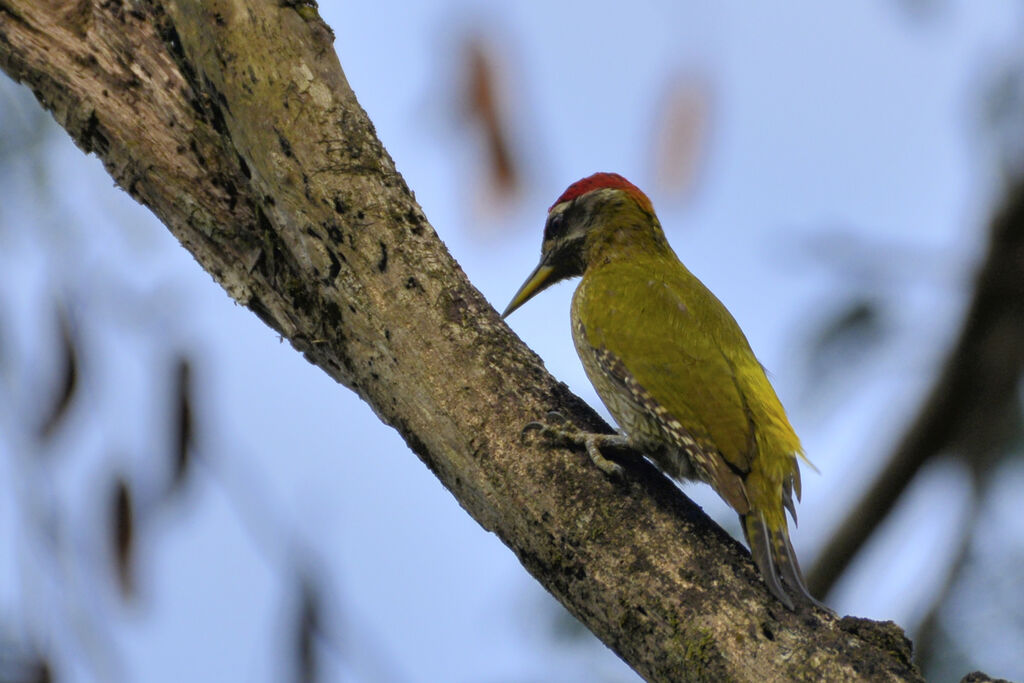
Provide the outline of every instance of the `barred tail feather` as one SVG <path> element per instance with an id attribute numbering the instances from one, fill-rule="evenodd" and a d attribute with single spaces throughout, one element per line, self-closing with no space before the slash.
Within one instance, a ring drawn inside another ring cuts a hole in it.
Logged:
<path id="1" fill-rule="evenodd" d="M 788 531 L 785 527 L 773 534 L 776 550 L 776 557 L 784 555 L 787 561 L 775 560 L 781 569 L 784 581 L 800 594 L 801 598 L 819 607 L 825 607 L 825 605 L 813 597 L 810 593 L 803 578 L 797 558 L 789 537 Z"/>
<path id="2" fill-rule="evenodd" d="M 764 520 L 764 515 L 753 510 L 749 514 L 740 516 L 747 541 L 753 558 L 765 583 L 772 594 L 790 610 L 794 610 L 794 604 L 791 598 L 783 589 L 773 558 L 772 536 Z"/>
<path id="3" fill-rule="evenodd" d="M 786 510 L 788 510 L 795 524 L 797 524 L 797 515 L 792 495 L 793 489 L 794 478 L 791 476 L 785 480 L 783 485 L 782 502 Z M 796 480 L 796 491 L 798 501 L 800 496 L 799 483 L 798 477 Z"/>
<path id="4" fill-rule="evenodd" d="M 769 528 L 762 513 L 753 512 L 741 516 L 741 521 L 752 556 L 770 592 L 790 610 L 794 610 L 794 604 L 790 596 L 782 587 L 783 582 L 802 599 L 816 605 L 822 605 L 810 595 L 803 578 L 796 556 L 792 547 L 786 527 L 774 530 Z"/>

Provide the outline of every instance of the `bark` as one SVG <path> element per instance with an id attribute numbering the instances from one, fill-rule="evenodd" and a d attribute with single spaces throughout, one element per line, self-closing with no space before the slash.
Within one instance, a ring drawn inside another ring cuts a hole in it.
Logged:
<path id="1" fill-rule="evenodd" d="M 500 537 L 544 586 L 639 673 L 649 680 L 920 680 L 910 660 L 910 645 L 897 626 L 837 616 L 813 607 L 789 613 L 767 593 L 744 550 L 648 465 L 636 459 L 622 484 L 608 480 L 580 453 L 522 441 L 522 425 L 556 409 L 585 428 L 608 429 L 591 410 L 545 371 L 540 360 L 511 333 L 445 250 L 386 153 L 346 81 L 332 46 L 332 34 L 310 3 L 248 0 L 0 0 L 0 68 L 29 87 L 84 151 L 96 153 L 119 185 L 154 212 L 225 290 L 337 381 L 357 392 L 406 442 L 480 524 Z"/>

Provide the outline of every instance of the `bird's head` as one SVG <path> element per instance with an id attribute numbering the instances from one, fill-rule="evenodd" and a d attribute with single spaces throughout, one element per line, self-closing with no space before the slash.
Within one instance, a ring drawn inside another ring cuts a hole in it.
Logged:
<path id="1" fill-rule="evenodd" d="M 597 252 L 617 240 L 620 244 L 635 239 L 653 237 L 662 243 L 664 239 L 650 200 L 640 189 L 619 174 L 600 172 L 577 181 L 569 186 L 550 208 L 545 226 L 540 262 L 515 295 L 501 316 L 506 317 L 534 296 L 548 287 L 564 279 L 582 275 Z"/>

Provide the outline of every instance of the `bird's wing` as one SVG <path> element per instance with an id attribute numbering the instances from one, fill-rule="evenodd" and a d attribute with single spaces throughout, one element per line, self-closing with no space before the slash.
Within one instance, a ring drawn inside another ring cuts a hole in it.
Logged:
<path id="1" fill-rule="evenodd" d="M 700 445 L 708 460 L 704 468 L 710 482 L 726 500 L 742 512 L 746 502 L 737 495 L 757 453 L 756 416 L 747 399 L 742 382 L 745 374 L 735 358 L 722 351 L 738 340 L 721 338 L 723 325 L 726 335 L 736 335 L 745 347 L 747 343 L 735 322 L 721 304 L 679 263 L 679 273 L 663 274 L 664 268 L 653 268 L 641 261 L 624 264 L 610 264 L 588 274 L 583 307 L 601 307 L 580 312 L 584 320 L 602 320 L 610 323 L 590 326 L 585 333 L 590 344 L 615 362 L 607 362 L 606 370 L 627 386 L 633 386 L 672 418 Z"/>

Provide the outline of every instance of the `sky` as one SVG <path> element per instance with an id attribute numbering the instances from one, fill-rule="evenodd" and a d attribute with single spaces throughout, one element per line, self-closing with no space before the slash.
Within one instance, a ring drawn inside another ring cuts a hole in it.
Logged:
<path id="1" fill-rule="evenodd" d="M 648 190 L 679 257 L 731 309 L 770 375 L 819 474 L 807 472 L 794 544 L 808 566 L 912 416 L 959 323 L 998 179 L 978 123 L 986 69 L 1010 51 L 1021 17 L 1016 2 L 940 2 L 934 15 L 915 22 L 901 3 L 876 1 L 826 7 L 810 1 L 766 4 L 638 2 L 626 13 L 618 2 L 330 2 L 319 5 L 351 85 L 434 228 L 474 283 L 500 311 L 536 262 L 546 209 L 570 182 L 597 170 L 618 171 Z M 31 165 L 8 167 L 0 203 L 0 308 L 6 389 L 0 401 L 0 486 L 18 489 L 0 496 L 0 614 L 25 614 L 60 654 L 68 680 L 278 680 L 287 675 L 295 573 L 307 572 L 328 589 L 323 664 L 327 680 L 440 681 L 639 680 L 600 643 L 567 634 L 554 602 L 495 537 L 482 529 L 365 403 L 312 366 L 246 309 L 233 303 L 154 218 L 115 187 L 97 159 L 85 156 L 60 132 L 44 145 L 45 178 Z M 967 497 L 955 464 L 928 468 L 828 601 L 839 612 L 916 626 L 953 552 L 944 529 L 963 515 Z M 116 473 L 131 479 L 141 500 L 158 494 L 173 349 L 194 357 L 199 464 L 184 499 L 140 520 L 138 597 L 121 601 L 105 560 L 106 511 L 96 500 Z M 481 150 L 458 107 L 461 46 L 470 34 L 486 37 L 506 67 L 509 121 L 525 174 L 517 202 L 501 203 L 480 183 Z M 829 309 L 862 291 L 864 263 L 882 271 L 878 294 L 890 304 L 892 333 L 873 359 L 817 394 L 801 359 Z M 653 159 L 657 102 L 675 74 L 697 75 L 707 87 L 708 121 L 695 184 L 684 197 L 659 187 Z M 18 431 L 55 377 L 53 299 L 65 300 L 85 355 L 79 398 L 44 460 L 24 457 L 34 446 Z M 574 354 L 568 324 L 569 283 L 531 301 L 508 322 L 558 378 L 607 416 Z M 1024 665 L 1004 642 L 972 642 L 978 666 L 995 675 L 1024 678 Z M 706 486 L 688 485 L 684 491 L 735 534 L 733 516 Z M 7 86 L 0 98 L 0 127 L 17 112 Z M 59 563 L 32 531 L 40 527 L 63 552 Z M 1006 471 L 1007 482 L 1024 481 L 1020 468 Z"/>

